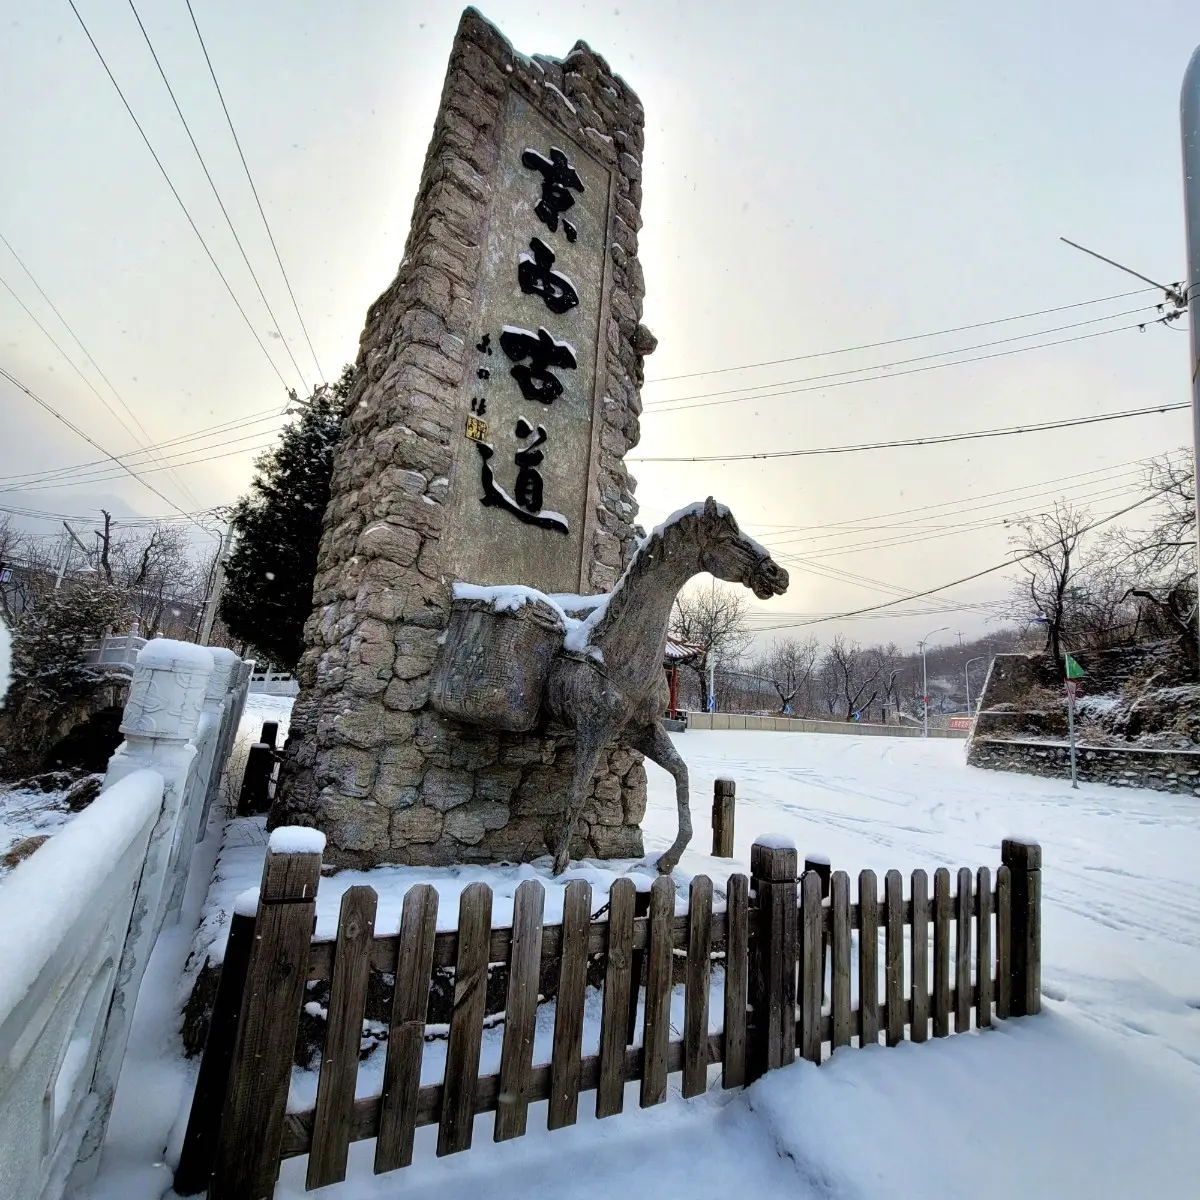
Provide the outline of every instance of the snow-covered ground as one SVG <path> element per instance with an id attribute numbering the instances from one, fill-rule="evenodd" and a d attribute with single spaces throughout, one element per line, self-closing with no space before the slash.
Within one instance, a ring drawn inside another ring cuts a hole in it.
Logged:
<path id="1" fill-rule="evenodd" d="M 418 1131 L 416 1165 L 396 1175 L 371 1176 L 371 1142 L 352 1146 L 349 1181 L 320 1193 L 341 1200 L 436 1192 L 442 1199 L 643 1196 L 718 1197 L 735 1189 L 782 1197 L 1191 1197 L 1200 1174 L 1200 1141 L 1195 1136 L 1200 1080 L 1200 801 L 1189 797 L 1060 781 L 969 769 L 958 741 L 764 733 L 692 732 L 674 738 L 691 769 L 697 834 L 680 875 L 745 870 L 756 833 L 786 832 L 803 852 L 825 853 L 839 870 L 996 865 L 1002 836 L 1039 838 L 1044 850 L 1044 1015 L 922 1046 L 840 1051 L 819 1069 L 803 1063 L 768 1077 L 744 1093 L 710 1092 L 685 1102 L 674 1088 L 666 1105 L 638 1114 L 632 1088 L 623 1115 L 547 1135 L 542 1104 L 532 1107 L 527 1137 L 493 1146 L 490 1117 L 479 1117 L 472 1151 L 439 1161 L 432 1155 L 433 1130 Z M 144 1049 L 128 1066 L 95 1198 L 163 1196 L 182 1129 L 194 1066 L 179 1062 L 176 1006 L 184 941 L 182 933 L 162 946 L 160 969 L 135 1018 Z M 718 775 L 738 782 L 736 861 L 708 857 L 707 804 Z M 651 766 L 646 851 L 665 849 L 675 831 L 671 780 Z M 265 840 L 240 822 L 241 866 L 226 846 L 224 897 L 255 875 Z M 435 876 L 448 912 L 462 873 L 394 871 L 389 895 L 411 876 Z M 277 1197 L 303 1196 L 304 1159 L 284 1163 Z M 643 871 L 640 863 L 585 867 L 599 899 L 613 871 Z M 354 878 L 347 873 L 322 881 L 323 911 Z M 399 915 L 381 903 L 379 929 L 395 926 Z M 146 1086 L 154 1086 L 153 1107 L 135 1099 Z"/>
<path id="2" fill-rule="evenodd" d="M 2 860 L 14 846 L 28 838 L 40 835 L 51 836 L 74 816 L 65 803 L 66 789 L 50 791 L 0 786 L 0 877 L 8 870 Z"/>

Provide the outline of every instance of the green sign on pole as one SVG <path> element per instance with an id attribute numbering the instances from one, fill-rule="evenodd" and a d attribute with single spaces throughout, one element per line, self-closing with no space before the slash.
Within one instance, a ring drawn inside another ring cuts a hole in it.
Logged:
<path id="1" fill-rule="evenodd" d="M 1065 654 L 1065 668 L 1067 680 L 1078 680 L 1084 678 L 1085 673 L 1082 667 L 1078 663 L 1070 654 Z"/>

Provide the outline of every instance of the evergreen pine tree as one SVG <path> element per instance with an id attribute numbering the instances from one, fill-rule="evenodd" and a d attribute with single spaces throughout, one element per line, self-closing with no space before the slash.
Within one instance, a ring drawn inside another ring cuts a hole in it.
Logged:
<path id="1" fill-rule="evenodd" d="M 232 518 L 235 540 L 226 567 L 226 580 L 219 613 L 233 638 L 247 643 L 255 653 L 280 668 L 294 670 L 303 650 L 303 626 L 311 612 L 313 584 L 323 517 L 329 499 L 333 456 L 348 395 L 354 381 L 354 368 L 346 365 L 337 384 L 318 389 L 304 405 L 300 418 L 283 429 L 278 446 L 257 458 L 250 492 L 238 501 Z"/>

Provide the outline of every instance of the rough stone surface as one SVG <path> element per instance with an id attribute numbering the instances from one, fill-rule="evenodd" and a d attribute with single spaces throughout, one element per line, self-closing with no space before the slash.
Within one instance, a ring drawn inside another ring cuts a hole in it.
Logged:
<path id="1" fill-rule="evenodd" d="M 1139 749 L 1130 747 L 1091 747 L 1077 746 L 1077 775 L 1080 780 L 1124 787 L 1135 787 L 1200 796 L 1200 751 Z M 968 746 L 968 763 L 977 767 L 1064 778 L 1070 778 L 1069 745 L 1062 742 L 981 738 L 975 737 Z"/>
<path id="2" fill-rule="evenodd" d="M 489 205 L 513 96 L 593 157 L 610 179 L 609 247 L 596 353 L 596 394 L 579 591 L 610 590 L 637 543 L 635 484 L 621 460 L 638 441 L 642 360 L 655 341 L 641 323 L 644 284 L 637 258 L 644 114 L 636 96 L 585 43 L 579 42 L 563 60 L 518 56 L 499 32 L 470 8 L 460 22 L 399 274 L 368 311 L 327 509 L 289 745 L 271 822 L 316 825 L 328 834 L 326 860 L 343 866 L 367 866 L 386 861 L 426 865 L 495 859 L 526 860 L 544 854 L 569 788 L 574 748 L 566 736 L 475 733 L 428 710 L 428 675 L 449 616 L 453 539 L 446 520 L 463 488 L 479 490 L 479 470 L 457 473 L 469 401 L 463 384 L 475 371 L 482 309 L 479 282 L 488 240 Z M 639 755 L 613 746 L 602 754 L 596 777 L 604 786 L 588 802 L 571 850 L 576 856 L 641 855 L 646 776 Z"/>

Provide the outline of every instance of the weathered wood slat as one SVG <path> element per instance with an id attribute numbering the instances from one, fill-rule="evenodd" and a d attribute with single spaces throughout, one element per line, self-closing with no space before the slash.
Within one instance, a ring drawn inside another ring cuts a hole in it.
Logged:
<path id="1" fill-rule="evenodd" d="M 747 1024 L 749 953 L 749 879 L 741 873 L 729 876 L 726 893 L 726 920 L 727 932 L 725 968 L 723 1070 L 722 1083 L 724 1088 L 741 1087 L 746 1080 Z"/>
<path id="2" fill-rule="evenodd" d="M 307 1153 L 311 1142 L 312 1115 L 310 1111 L 287 1114 L 281 1158 L 289 1158 Z M 379 1098 L 373 1097 L 356 1101 L 351 1126 L 351 1141 L 375 1138 L 378 1124 Z M 417 1128 L 440 1123 L 444 1094 L 443 1084 L 430 1084 L 420 1089 L 416 1119 Z M 474 1112 L 478 1114 L 495 1111 L 499 1094 L 499 1075 L 488 1075 L 479 1080 L 476 1092 Z M 531 1077 L 529 1098 L 531 1102 L 549 1099 L 550 1092 L 550 1065 L 535 1066 Z M 626 1083 L 643 1077 L 643 1047 L 627 1048 L 621 1073 Z M 584 1058 L 581 1067 L 581 1092 L 595 1090 L 599 1080 L 599 1055 Z M 672 1042 L 668 1049 L 667 1064 L 669 1073 L 681 1072 L 683 1064 L 683 1042 Z M 708 1039 L 709 1064 L 720 1063 L 721 1034 L 712 1034 Z"/>
<path id="3" fill-rule="evenodd" d="M 910 946 L 911 972 L 911 1013 L 910 1040 L 920 1043 L 927 1041 L 929 1031 L 929 903 L 928 880 L 925 870 L 917 869 L 911 873 L 912 899 Z"/>
<path id="4" fill-rule="evenodd" d="M 887 1015 L 886 1028 L 886 1045 L 896 1046 L 904 1037 L 904 932 L 903 909 L 903 880 L 899 870 L 888 870 L 885 879 L 885 974 Z"/>
<path id="5" fill-rule="evenodd" d="M 824 986 L 822 967 L 823 927 L 820 877 L 816 872 L 808 871 L 801 877 L 800 944 L 799 1050 L 802 1058 L 817 1064 L 821 1061 L 822 1028 L 821 1015 Z"/>
<path id="6" fill-rule="evenodd" d="M 389 967 L 395 974 L 395 985 L 380 1107 L 379 1129 L 373 1168 L 377 1174 L 411 1164 L 429 994 L 439 895 L 431 885 L 423 884 L 409 890 L 405 895 L 396 956 Z"/>
<path id="7" fill-rule="evenodd" d="M 968 867 L 959 868 L 957 879 L 955 984 L 957 999 L 955 1010 L 955 1032 L 967 1032 L 971 1027 L 971 1009 L 972 903 L 973 873 Z"/>
<path id="8" fill-rule="evenodd" d="M 713 889 L 711 879 L 703 875 L 692 878 L 689 894 L 690 933 L 687 954 L 687 970 L 685 992 L 684 1056 L 682 1093 L 685 1098 L 701 1094 L 707 1089 L 709 1000 L 711 967 L 710 954 Z"/>
<path id="9" fill-rule="evenodd" d="M 943 867 L 935 871 L 934 908 L 933 1013 L 933 1032 L 935 1037 L 946 1037 L 950 1031 L 950 951 L 952 908 L 949 870 Z"/>
<path id="10" fill-rule="evenodd" d="M 608 941 L 599 1053 L 599 1074 L 596 1117 L 606 1117 L 623 1111 L 624 1069 L 629 1007 L 631 1002 L 632 938 L 636 892 L 632 880 L 621 878 L 612 885 L 609 898 Z"/>
<path id="11" fill-rule="evenodd" d="M 517 887 L 514 900 L 512 955 L 507 994 L 500 1074 L 500 1087 L 493 1139 L 499 1141 L 523 1135 L 526 1131 L 538 991 L 545 892 L 540 882 L 528 878 Z"/>
<path id="12" fill-rule="evenodd" d="M 989 869 L 985 866 L 978 868 L 977 885 L 978 912 L 976 936 L 976 1026 L 983 1029 L 991 1024 L 992 983 L 992 968 L 991 911 L 992 898 Z"/>
<path id="13" fill-rule="evenodd" d="M 574 1124 L 577 1118 L 586 982 L 588 929 L 591 912 L 591 886 L 586 880 L 571 880 L 565 889 L 563 927 L 563 948 L 556 1001 L 552 1059 L 552 1075 L 548 1125 L 551 1130 Z"/>
<path id="14" fill-rule="evenodd" d="M 173 1184 L 174 1190 L 180 1197 L 206 1192 L 213 1168 L 222 1110 L 225 1100 L 251 952 L 254 942 L 255 916 L 235 912 L 232 917 L 204 1049 L 199 1069 L 187 1127 Z"/>
<path id="15" fill-rule="evenodd" d="M 859 874 L 859 904 L 860 919 L 859 942 L 859 1002 L 858 1029 L 860 1046 L 877 1044 L 879 1033 L 878 940 L 879 901 L 877 877 L 873 871 L 866 869 Z"/>
<path id="16" fill-rule="evenodd" d="M 668 1047 L 670 1043 L 670 999 L 672 976 L 673 942 L 671 931 L 675 902 L 674 882 L 670 877 L 660 876 L 652 884 L 650 904 L 651 931 L 647 975 L 643 1042 L 644 1062 L 640 1101 L 643 1108 L 665 1101 L 668 1070 Z"/>
<path id="17" fill-rule="evenodd" d="M 215 1200 L 255 1200 L 272 1195 L 277 1175 L 294 1048 L 296 1044 L 315 910 L 315 897 L 320 876 L 321 854 L 284 854 L 268 852 L 264 868 L 255 933 L 209 1193 Z"/>
<path id="18" fill-rule="evenodd" d="M 1011 958 L 1011 931 L 1012 927 L 1011 904 L 1011 872 L 1007 866 L 1001 865 L 997 872 L 996 935 L 996 1016 L 1001 1019 L 1006 1019 L 1010 1016 L 1012 1007 Z"/>
<path id="19" fill-rule="evenodd" d="M 849 920 L 850 892 L 849 875 L 843 871 L 836 871 L 831 878 L 830 901 L 833 919 L 830 943 L 831 951 L 831 985 L 832 1049 L 849 1045 L 852 1033 L 851 1018 L 851 933 Z"/>
<path id="20" fill-rule="evenodd" d="M 793 1063 L 796 1054 L 795 1023 L 797 992 L 797 853 L 794 847 L 756 842 L 751 847 L 751 878 L 756 897 L 753 940 L 754 961 L 751 967 L 749 1003 L 754 1015 L 748 1057 L 749 1078 L 754 1079 L 768 1070 Z M 819 947 L 820 924 L 814 926 Z"/>
<path id="21" fill-rule="evenodd" d="M 362 1024 L 366 1006 L 369 969 L 369 951 L 377 909 L 377 893 L 370 886 L 356 885 L 347 889 L 341 900 L 331 991 L 315 1104 L 313 1143 L 307 1169 L 306 1188 L 310 1190 L 344 1180 L 350 1139 L 350 1124 L 362 1039 Z"/>
<path id="22" fill-rule="evenodd" d="M 477 1082 L 486 999 L 489 936 L 491 929 L 492 892 L 486 884 L 478 882 L 468 885 L 461 895 L 458 928 L 459 934 L 453 1005 L 445 1067 L 445 1092 L 436 1152 L 440 1156 L 469 1149 L 472 1142 L 475 1091 Z"/>

